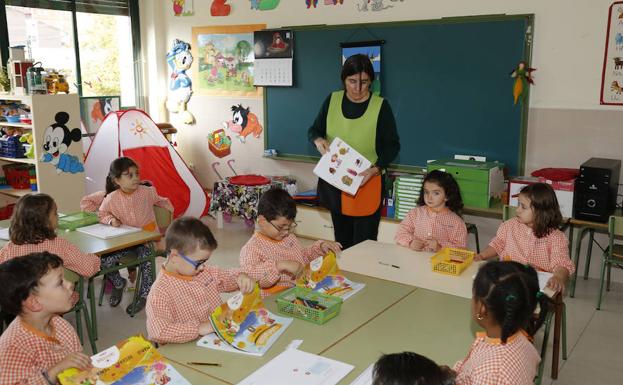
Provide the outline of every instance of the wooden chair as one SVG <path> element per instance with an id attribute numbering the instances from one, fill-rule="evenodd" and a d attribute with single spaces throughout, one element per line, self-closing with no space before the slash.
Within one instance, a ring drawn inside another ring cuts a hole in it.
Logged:
<path id="1" fill-rule="evenodd" d="M 151 276 L 153 282 L 156 276 L 156 265 L 155 261 L 156 257 L 164 255 L 164 250 L 157 250 L 153 242 L 149 242 L 150 253 L 143 258 L 139 258 L 136 254 L 130 253 L 121 259 L 118 264 L 107 269 L 103 269 L 94 276 L 90 278 L 88 287 L 91 310 L 92 322 L 92 326 L 97 340 L 97 325 L 95 300 L 93 279 L 98 276 L 104 276 L 108 273 L 118 271 L 130 267 L 138 266 L 144 262 L 152 263 Z M 154 212 L 156 219 L 157 226 L 161 231 L 165 230 L 172 221 L 172 213 L 165 209 L 160 207 L 154 206 Z M 135 286 L 138 289 L 134 291 L 133 304 L 135 304 L 139 297 L 139 290 L 143 277 L 139 270 L 136 281 Z M 98 298 L 98 306 L 102 306 L 105 287 L 105 278 L 101 286 Z M 132 311 L 129 317 L 134 317 L 134 311 Z"/>
<path id="2" fill-rule="evenodd" d="M 611 269 L 613 265 L 616 267 L 623 269 L 623 244 L 614 244 L 615 237 L 619 236 L 623 236 L 623 217 L 619 216 L 609 216 L 608 229 L 609 238 L 608 245 L 603 254 L 602 261 L 600 279 L 600 287 L 598 297 L 597 305 L 596 309 L 600 311 L 603 294 L 605 276 L 607 272 L 606 285 L 606 291 L 610 291 L 611 275 Z"/>
<path id="3" fill-rule="evenodd" d="M 561 334 L 562 332 L 562 356 L 563 360 L 567 360 L 567 342 L 566 319 L 566 306 L 563 301 L 561 292 L 553 298 L 554 303 L 549 312 L 544 324 L 544 333 L 542 347 L 541 345 L 542 359 L 539 368 L 540 375 L 536 377 L 541 383 L 545 354 L 549 337 L 552 319 L 554 319 L 554 336 L 552 358 L 552 367 L 551 378 L 556 379 L 558 375 L 558 365 L 560 350 Z M 503 206 L 503 221 L 510 219 L 516 215 L 516 207 L 507 205 Z"/>

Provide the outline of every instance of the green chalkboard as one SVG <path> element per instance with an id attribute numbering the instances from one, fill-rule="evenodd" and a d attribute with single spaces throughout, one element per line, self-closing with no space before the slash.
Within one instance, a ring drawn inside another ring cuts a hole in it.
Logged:
<path id="1" fill-rule="evenodd" d="M 512 96 L 513 80 L 509 75 L 521 59 L 530 63 L 533 15 L 502 15 L 444 19 L 427 21 L 354 25 L 294 27 L 295 51 L 293 70 L 294 87 L 267 87 L 265 101 L 265 148 L 277 150 L 278 156 L 287 159 L 312 160 L 319 155 L 314 146 L 307 141 L 307 130 L 312 123 L 322 103 L 329 93 L 340 88 L 341 52 L 340 43 L 373 40 L 385 40 L 382 50 L 381 93 L 389 102 L 394 112 L 401 141 L 401 151 L 394 163 L 398 166 L 425 166 L 427 160 L 451 157 L 455 154 L 486 155 L 488 160 L 497 160 L 505 163 L 513 174 L 522 174 L 525 149 L 525 128 L 528 103 L 514 105 Z"/>

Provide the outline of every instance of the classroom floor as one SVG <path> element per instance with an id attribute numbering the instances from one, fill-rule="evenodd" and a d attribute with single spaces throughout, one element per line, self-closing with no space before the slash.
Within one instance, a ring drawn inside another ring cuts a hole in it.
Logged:
<path id="1" fill-rule="evenodd" d="M 596 294 L 599 286 L 598 280 L 590 279 L 586 281 L 580 279 L 577 286 L 575 298 L 566 298 L 568 334 L 568 361 L 561 361 L 558 380 L 554 381 L 549 377 L 551 353 L 551 345 L 549 350 L 545 376 L 542 384 L 571 385 L 599 384 L 603 385 L 620 384 L 623 377 L 623 334 L 621 327 L 623 323 L 623 283 L 614 283 L 611 291 L 605 295 L 601 311 L 595 311 Z M 115 308 L 108 306 L 106 296 L 104 305 L 98 308 L 99 335 L 98 348 L 102 350 L 131 335 L 141 333 L 146 335 L 144 310 L 132 319 L 124 312 L 132 297 L 132 293 L 126 293 L 120 306 Z M 219 245 L 212 257 L 210 263 L 225 267 L 233 267 L 238 265 L 239 250 L 252 234 L 252 230 L 246 227 L 240 220 L 225 225 L 225 229 L 217 230 L 215 220 L 209 218 L 207 222 L 214 233 Z M 304 246 L 312 241 L 302 239 Z M 158 258 L 158 269 L 164 259 Z M 74 322 L 73 317 L 68 316 L 69 321 Z M 102 280 L 97 280 L 98 286 Z"/>

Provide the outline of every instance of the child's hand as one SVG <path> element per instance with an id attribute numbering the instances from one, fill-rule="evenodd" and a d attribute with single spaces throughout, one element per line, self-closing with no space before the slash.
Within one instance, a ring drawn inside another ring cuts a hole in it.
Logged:
<path id="1" fill-rule="evenodd" d="M 119 219 L 115 218 L 113 218 L 110 223 L 110 225 L 114 227 L 118 227 L 121 226 L 121 221 Z"/>
<path id="2" fill-rule="evenodd" d="M 70 368 L 76 368 L 82 370 L 88 370 L 92 368 L 92 366 L 90 358 L 81 352 L 75 352 L 69 354 L 61 361 L 48 370 L 48 376 L 50 380 L 56 380 L 57 376 L 63 371 Z"/>
<path id="3" fill-rule="evenodd" d="M 440 245 L 435 239 L 429 239 L 425 241 L 425 248 L 428 250 L 435 252 L 439 249 Z"/>
<path id="4" fill-rule="evenodd" d="M 555 291 L 554 292 L 558 293 L 559 292 L 563 292 L 565 285 L 563 281 L 561 281 L 561 279 L 555 275 L 553 275 L 548 281 L 546 285 L 548 287 Z"/>
<path id="5" fill-rule="evenodd" d="M 208 321 L 206 322 L 204 322 L 199 325 L 198 334 L 202 336 L 206 335 L 214 331 L 212 326 L 210 322 Z"/>
<path id="6" fill-rule="evenodd" d="M 277 269 L 280 271 L 289 273 L 296 277 L 297 277 L 302 273 L 304 266 L 300 263 L 296 261 L 286 260 L 282 261 L 278 261 L 277 264 Z"/>
<path id="7" fill-rule="evenodd" d="M 341 252 L 342 247 L 340 243 L 331 241 L 322 241 L 320 244 L 320 248 L 323 254 L 324 255 L 326 255 L 329 251 L 333 251 L 338 257 Z"/>
<path id="8" fill-rule="evenodd" d="M 422 251 L 425 245 L 425 242 L 421 240 L 417 239 L 413 239 L 409 245 L 409 248 L 416 251 Z"/>
<path id="9" fill-rule="evenodd" d="M 482 261 L 487 259 L 480 253 L 476 254 L 475 253 L 473 260 L 476 261 Z"/>
<path id="10" fill-rule="evenodd" d="M 251 279 L 248 275 L 244 273 L 240 273 L 237 278 L 237 283 L 240 290 L 244 295 L 253 291 L 255 285 L 255 281 Z"/>

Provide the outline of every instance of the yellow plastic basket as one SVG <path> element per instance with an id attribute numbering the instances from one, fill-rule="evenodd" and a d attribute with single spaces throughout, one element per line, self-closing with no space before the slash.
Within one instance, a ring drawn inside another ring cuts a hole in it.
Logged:
<path id="1" fill-rule="evenodd" d="M 432 271 L 444 274 L 456 276 L 460 275 L 465 269 L 470 266 L 474 259 L 475 252 L 469 250 L 454 248 L 444 248 L 431 257 L 431 265 Z"/>

